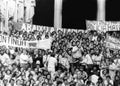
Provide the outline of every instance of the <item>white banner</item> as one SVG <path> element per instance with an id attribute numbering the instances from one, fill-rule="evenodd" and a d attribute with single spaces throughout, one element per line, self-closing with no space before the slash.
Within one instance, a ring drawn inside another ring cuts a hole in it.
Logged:
<path id="1" fill-rule="evenodd" d="M 107 21 L 109 22 L 105 21 L 86 21 L 87 30 L 94 30 L 103 32 L 110 31 L 119 31 L 120 29 L 120 22 L 113 22 Z"/>
<path id="2" fill-rule="evenodd" d="M 21 30 L 29 32 L 32 31 L 36 30 L 40 31 L 51 32 L 60 30 L 61 31 L 65 32 L 66 29 L 68 33 L 69 32 L 73 32 L 72 31 L 76 32 L 83 31 L 81 32 L 85 31 L 81 29 L 81 30 L 76 29 L 72 29 L 62 28 L 57 28 L 44 26 L 35 25 L 24 23 L 23 23 L 21 27 Z"/>
<path id="3" fill-rule="evenodd" d="M 0 34 L 0 45 L 11 46 L 15 47 L 19 47 L 28 48 L 27 42 L 22 40 L 11 37 Z"/>
<path id="4" fill-rule="evenodd" d="M 25 41 L 11 37 L 0 34 L 0 43 L 1 47 L 2 45 L 15 47 L 28 48 L 35 48 L 42 49 L 47 50 L 45 49 L 50 49 L 51 47 L 52 38 L 40 40 L 38 41 Z"/>
<path id="5" fill-rule="evenodd" d="M 48 38 L 50 39 L 45 39 L 37 41 L 29 41 L 28 43 L 28 47 L 31 48 L 37 48 L 47 50 L 45 49 L 50 49 L 51 47 L 52 38 Z"/>
<path id="6" fill-rule="evenodd" d="M 120 40 L 116 38 L 114 38 L 110 36 L 109 35 L 106 39 L 106 47 L 114 49 L 120 49 Z"/>

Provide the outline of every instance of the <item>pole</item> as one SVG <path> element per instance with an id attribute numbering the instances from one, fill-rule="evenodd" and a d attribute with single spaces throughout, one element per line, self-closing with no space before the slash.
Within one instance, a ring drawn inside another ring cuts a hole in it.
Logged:
<path id="1" fill-rule="evenodd" d="M 105 21 L 105 15 L 106 17 L 105 12 L 105 4 L 106 0 L 97 0 L 98 11 L 97 14 L 97 20 L 101 20 Z"/>
<path id="2" fill-rule="evenodd" d="M 57 28 L 62 28 L 62 6 L 63 0 L 54 0 L 54 27 Z"/>

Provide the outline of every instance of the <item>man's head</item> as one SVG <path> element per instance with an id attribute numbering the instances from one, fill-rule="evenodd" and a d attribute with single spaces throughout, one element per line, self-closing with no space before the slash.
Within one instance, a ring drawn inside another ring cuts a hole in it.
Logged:
<path id="1" fill-rule="evenodd" d="M 8 75 L 12 74 L 11 73 L 11 70 L 7 70 L 6 73 Z"/>
<path id="2" fill-rule="evenodd" d="M 107 76 L 106 79 L 108 81 L 112 78 L 109 76 Z"/>
<path id="3" fill-rule="evenodd" d="M 8 82 L 7 78 L 6 80 L 5 78 L 3 81 L 4 84 L 7 84 Z"/>
<path id="4" fill-rule="evenodd" d="M 10 81 L 11 84 L 14 84 L 15 82 L 14 78 L 13 80 L 12 78 Z"/>

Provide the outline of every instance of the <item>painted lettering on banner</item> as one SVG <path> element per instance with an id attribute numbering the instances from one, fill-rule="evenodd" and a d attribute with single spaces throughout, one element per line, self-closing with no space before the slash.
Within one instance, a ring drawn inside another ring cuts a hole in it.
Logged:
<path id="1" fill-rule="evenodd" d="M 86 21 L 86 24 L 87 30 L 93 30 L 105 32 L 108 31 L 119 31 L 120 29 L 120 22 L 116 22 L 104 21 Z"/>

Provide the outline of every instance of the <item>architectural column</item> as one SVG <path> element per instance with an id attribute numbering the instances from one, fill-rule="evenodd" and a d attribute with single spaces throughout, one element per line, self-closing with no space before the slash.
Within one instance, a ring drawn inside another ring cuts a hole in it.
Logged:
<path id="1" fill-rule="evenodd" d="M 63 0 L 54 0 L 54 27 L 57 28 L 62 28 L 62 8 Z"/>
<path id="2" fill-rule="evenodd" d="M 6 6 L 5 19 L 5 30 L 2 31 L 8 32 L 8 22 L 9 18 L 8 13 L 8 0 L 6 0 Z"/>
<path id="3" fill-rule="evenodd" d="M 105 12 L 106 14 L 105 10 L 106 0 L 97 0 L 98 11 L 97 14 L 97 20 L 101 20 L 105 21 L 105 15 L 106 17 Z"/>

